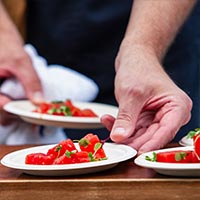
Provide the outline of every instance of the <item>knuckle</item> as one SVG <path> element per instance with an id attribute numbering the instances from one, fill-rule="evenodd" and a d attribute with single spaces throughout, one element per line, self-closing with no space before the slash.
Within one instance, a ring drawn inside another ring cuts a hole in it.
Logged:
<path id="1" fill-rule="evenodd" d="M 132 120 L 132 116 L 126 112 L 122 110 L 117 117 L 117 120 L 124 121 L 126 121 L 131 122 Z"/>
<path id="2" fill-rule="evenodd" d="M 121 83 L 118 88 L 118 91 L 114 91 L 117 93 L 118 92 L 120 94 L 124 94 L 119 97 L 125 97 L 129 96 L 130 98 L 130 96 L 140 98 L 138 97 L 142 97 L 145 94 L 144 89 L 135 83 L 133 84 L 135 85 L 131 84 L 130 85 L 130 81 L 126 81 L 126 82 Z"/>

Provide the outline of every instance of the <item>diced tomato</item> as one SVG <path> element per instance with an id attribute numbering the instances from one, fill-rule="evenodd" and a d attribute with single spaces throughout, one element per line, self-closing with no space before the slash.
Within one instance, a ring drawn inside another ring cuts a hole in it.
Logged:
<path id="1" fill-rule="evenodd" d="M 156 161 L 159 162 L 178 163 L 191 163 L 193 158 L 193 154 L 192 152 L 194 151 L 180 151 L 178 150 L 176 151 L 160 152 L 156 154 Z"/>
<path id="2" fill-rule="evenodd" d="M 99 137 L 97 135 L 90 133 L 89 133 L 80 140 L 79 141 L 79 145 L 81 150 L 84 151 L 90 152 L 94 153 L 95 149 L 94 148 L 96 143 L 99 143 L 100 141 Z"/>
<path id="3" fill-rule="evenodd" d="M 50 105 L 47 103 L 41 103 L 40 106 L 35 109 L 34 112 L 45 113 L 46 113 L 51 106 L 52 105 Z"/>
<path id="4" fill-rule="evenodd" d="M 76 158 L 75 157 L 76 151 L 66 151 L 64 154 L 57 158 L 55 160 L 53 164 L 72 164 L 76 162 Z"/>
<path id="5" fill-rule="evenodd" d="M 90 133 L 87 134 L 87 135 L 82 138 L 79 142 L 79 144 L 81 151 L 87 151 L 88 153 L 91 152 L 93 156 L 94 161 L 95 160 L 99 160 L 103 158 L 106 158 L 106 155 L 103 148 L 103 145 L 98 136 L 94 134 Z"/>
<path id="6" fill-rule="evenodd" d="M 28 154 L 25 159 L 25 163 L 28 164 L 43 165 L 51 165 L 53 163 L 54 159 L 50 156 L 47 155 L 43 153 L 31 153 L 33 154 Z"/>
<path id="7" fill-rule="evenodd" d="M 197 156 L 195 152 L 193 150 L 192 155 L 192 163 L 200 163 L 200 161 Z"/>
<path id="8" fill-rule="evenodd" d="M 47 155 L 48 155 L 55 159 L 61 156 L 67 151 L 71 152 L 72 151 L 76 150 L 76 148 L 72 140 L 71 139 L 67 139 L 67 140 L 62 141 L 58 144 L 56 145 L 52 148 L 48 150 Z"/>
<path id="9" fill-rule="evenodd" d="M 67 100 L 64 102 L 65 106 L 69 107 L 71 109 L 69 110 L 73 110 L 75 107 L 72 103 L 72 101 L 68 99 L 69 100 Z"/>
<path id="10" fill-rule="evenodd" d="M 91 161 L 89 155 L 89 153 L 85 151 L 79 151 L 81 152 L 77 152 L 75 155 L 76 159 L 75 157 L 75 162 L 78 163 L 90 162 Z"/>
<path id="11" fill-rule="evenodd" d="M 71 110 L 72 116 L 77 117 L 82 117 L 83 116 L 82 113 L 81 109 L 75 107 Z"/>
<path id="12" fill-rule="evenodd" d="M 83 117 L 97 117 L 97 113 L 96 115 L 92 110 L 87 108 L 83 109 L 76 107 L 69 99 L 64 102 L 62 101 L 56 101 L 48 103 L 44 103 L 40 104 L 41 105 L 32 112 L 38 112 L 38 113 L 54 115 L 61 116 L 66 116 Z"/>
<path id="13" fill-rule="evenodd" d="M 193 141 L 194 145 L 194 150 L 196 157 L 197 155 L 198 160 L 200 160 L 200 134 L 198 134 L 194 136 L 193 140 L 194 142 Z"/>
<path id="14" fill-rule="evenodd" d="M 28 164 L 42 165 L 61 164 L 68 164 L 81 163 L 94 161 L 98 161 L 104 159 L 106 159 L 106 155 L 103 148 L 103 145 L 97 135 L 90 133 L 89 133 L 79 141 L 79 147 L 81 148 L 77 148 L 71 139 L 69 139 L 62 141 L 56 145 L 49 149 L 48 148 L 47 154 L 43 153 L 31 153 L 26 156 L 25 163 Z"/>
<path id="15" fill-rule="evenodd" d="M 85 151 L 75 152 L 74 151 L 72 152 L 67 151 L 67 152 L 60 157 L 55 160 L 53 164 L 69 164 L 80 163 L 89 162 L 91 161 L 89 157 L 89 153 Z"/>
<path id="16" fill-rule="evenodd" d="M 90 109 L 82 109 L 81 112 L 82 112 L 82 116 L 91 117 L 98 117 L 97 114 L 96 114 Z"/>
<path id="17" fill-rule="evenodd" d="M 106 156 L 105 152 L 103 148 L 100 148 L 94 155 L 95 160 L 99 160 L 107 158 L 106 157 Z"/>

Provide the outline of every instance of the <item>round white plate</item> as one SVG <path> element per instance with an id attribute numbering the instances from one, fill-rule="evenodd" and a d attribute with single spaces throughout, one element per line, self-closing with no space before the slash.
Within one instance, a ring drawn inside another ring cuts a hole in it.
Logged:
<path id="1" fill-rule="evenodd" d="M 195 177 L 199 177 L 200 175 L 200 163 L 168 163 L 154 162 L 146 160 L 145 161 L 145 156 L 149 156 L 152 157 L 153 153 L 154 152 L 156 153 L 161 152 L 177 150 L 191 150 L 194 148 L 192 147 L 177 147 L 175 148 L 171 148 L 154 151 L 149 152 L 147 153 L 142 154 L 136 158 L 134 162 L 138 165 L 143 167 L 155 169 L 154 170 L 157 172 L 161 174 L 173 176 L 181 176 L 190 177 L 188 176 Z"/>
<path id="2" fill-rule="evenodd" d="M 74 175 L 78 175 L 83 174 L 92 173 L 109 169 L 115 166 L 120 162 L 127 160 L 134 157 L 137 153 L 134 149 L 128 146 L 112 143 L 105 143 L 104 146 L 105 153 L 108 158 L 107 160 L 103 160 L 101 161 L 84 163 L 74 164 L 52 165 L 33 165 L 25 164 L 25 158 L 27 154 L 32 153 L 41 152 L 46 153 L 48 149 L 54 146 L 55 145 L 46 145 L 35 147 L 19 150 L 8 154 L 2 158 L 1 163 L 1 164 L 10 168 L 12 168 L 20 170 L 25 173 L 33 175 L 48 176 L 57 176 Z M 76 143 L 76 147 L 78 147 L 78 144 Z"/>
<path id="3" fill-rule="evenodd" d="M 193 139 L 191 138 L 186 137 L 188 136 L 184 136 L 179 142 L 180 145 L 185 146 L 193 146 Z"/>
<path id="4" fill-rule="evenodd" d="M 35 107 L 31 102 L 26 100 L 21 100 L 23 101 L 13 101 L 8 103 L 4 106 L 4 110 L 13 114 L 20 116 L 24 121 L 35 124 L 42 125 L 55 126 L 69 128 L 83 129 L 92 128 L 99 128 L 103 127 L 103 126 L 100 121 L 100 117 L 104 114 L 110 114 L 115 117 L 116 117 L 118 110 L 118 108 L 114 106 L 110 105 L 97 103 L 87 102 L 73 102 L 74 105 L 80 108 L 89 108 L 93 110 L 98 116 L 99 117 L 79 117 L 63 116 L 59 116 L 44 114 L 37 113 L 32 111 L 36 108 Z"/>

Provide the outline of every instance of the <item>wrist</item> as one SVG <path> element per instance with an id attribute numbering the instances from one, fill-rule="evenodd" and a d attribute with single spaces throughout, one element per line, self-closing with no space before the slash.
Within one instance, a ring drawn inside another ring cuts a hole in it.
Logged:
<path id="1" fill-rule="evenodd" d="M 1 1 L 0 2 L 0 31 L 1 35 L 0 42 L 7 42 L 11 43 L 12 42 L 16 42 L 22 46 L 24 45 L 24 41 L 20 33 L 15 25 L 6 11 Z"/>
<path id="2" fill-rule="evenodd" d="M 123 51 L 126 49 L 132 52 L 133 53 L 141 52 L 142 54 L 150 56 L 155 58 L 161 63 L 163 58 L 165 55 L 167 48 L 166 46 L 164 49 L 161 42 L 160 44 L 158 40 L 151 40 L 148 38 L 146 38 L 141 35 L 135 36 L 126 36 L 123 40 L 121 44 L 120 49 L 123 49 Z"/>
<path id="3" fill-rule="evenodd" d="M 120 66 L 126 66 L 128 65 L 133 62 L 134 61 L 136 66 L 138 61 L 140 63 L 143 62 L 155 63 L 153 64 L 157 63 L 157 64 L 153 66 L 160 66 L 161 64 L 161 53 L 157 53 L 154 48 L 153 48 L 149 45 L 135 42 L 129 38 L 127 38 L 122 41 L 122 42 L 115 61 L 115 68 L 117 72 Z"/>

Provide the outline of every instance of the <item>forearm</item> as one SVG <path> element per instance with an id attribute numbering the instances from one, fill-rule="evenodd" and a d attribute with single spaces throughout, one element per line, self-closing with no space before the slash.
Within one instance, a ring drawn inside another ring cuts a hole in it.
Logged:
<path id="1" fill-rule="evenodd" d="M 133 5 L 132 12 L 130 18 L 128 27 L 122 45 L 136 45 L 144 47 L 157 56 L 160 61 L 164 57 L 165 53 L 175 37 L 180 28 L 183 24 L 191 11 L 195 4 L 196 0 L 139 0 L 135 0 Z"/>
<path id="2" fill-rule="evenodd" d="M 0 1 L 0 41 L 3 42 L 9 42 L 14 41 L 16 44 L 16 42 L 21 45 L 25 44 L 20 34 L 15 25 L 12 21 L 5 8 L 1 0 Z"/>

